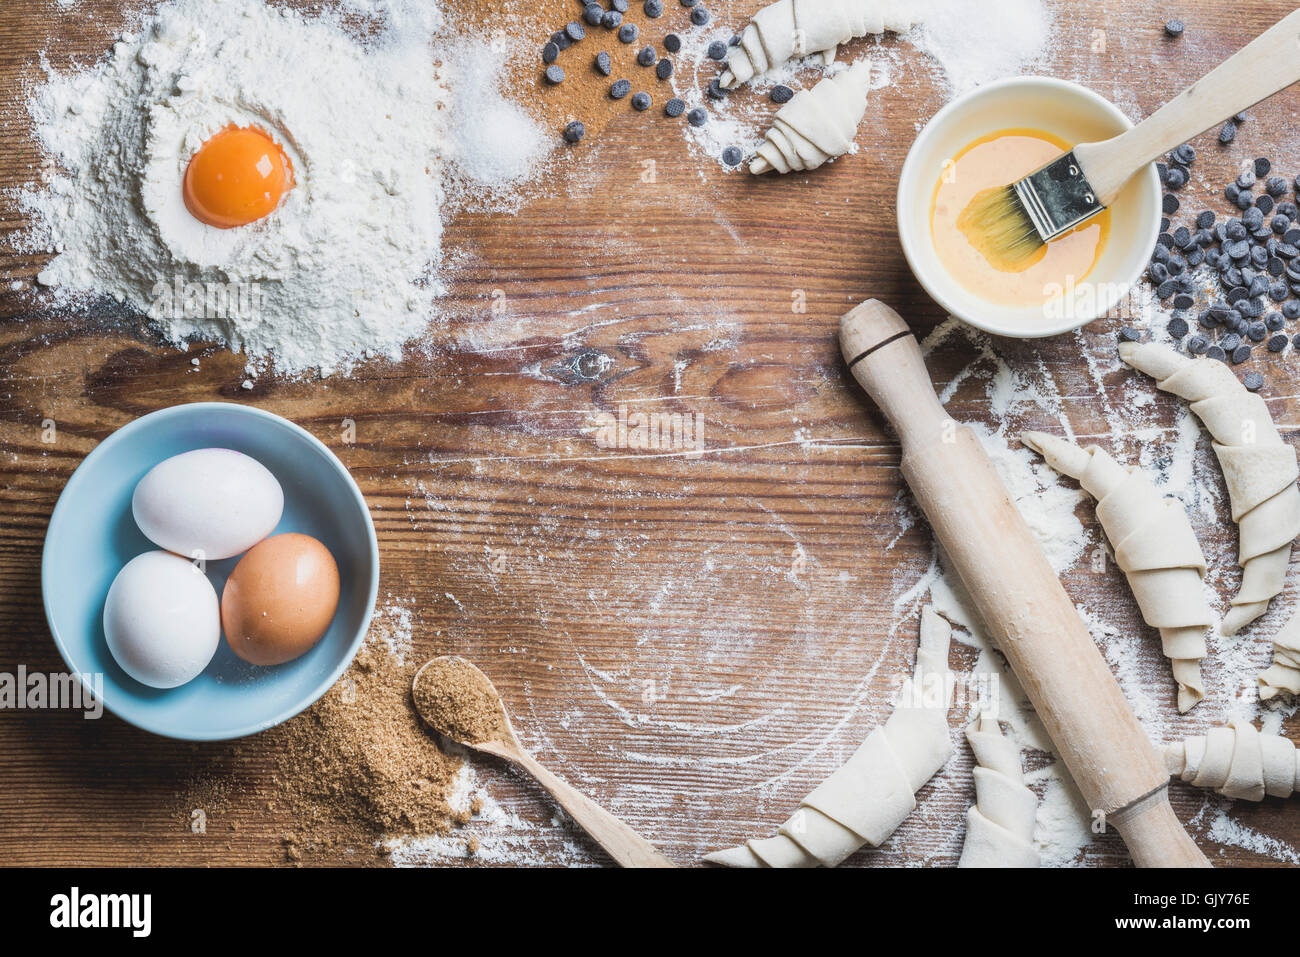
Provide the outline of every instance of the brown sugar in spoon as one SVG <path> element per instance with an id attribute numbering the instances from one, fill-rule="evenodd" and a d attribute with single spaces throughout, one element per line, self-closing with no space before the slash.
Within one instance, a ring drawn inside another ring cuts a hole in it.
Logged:
<path id="1" fill-rule="evenodd" d="M 676 866 L 633 829 L 543 767 L 520 744 L 499 695 L 489 678 L 468 660 L 455 656 L 443 656 L 426 661 L 413 678 L 412 695 L 418 715 L 435 731 L 472 750 L 502 758 L 527 772 L 554 798 L 564 811 L 620 865 L 626 867 L 672 867 Z"/>

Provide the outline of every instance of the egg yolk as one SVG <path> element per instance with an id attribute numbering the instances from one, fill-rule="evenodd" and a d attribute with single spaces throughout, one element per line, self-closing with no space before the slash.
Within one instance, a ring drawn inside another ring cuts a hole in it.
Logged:
<path id="1" fill-rule="evenodd" d="M 277 208 L 286 192 L 294 185 L 292 165 L 286 155 L 268 134 L 255 127 L 238 128 L 231 126 L 217 133 L 204 142 L 190 160 L 183 179 L 183 196 L 186 207 L 195 218 L 210 226 L 225 229 L 248 225 L 268 215 Z"/>

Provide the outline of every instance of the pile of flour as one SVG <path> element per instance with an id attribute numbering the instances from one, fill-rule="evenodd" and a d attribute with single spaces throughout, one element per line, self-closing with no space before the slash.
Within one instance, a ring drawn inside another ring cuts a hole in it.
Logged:
<path id="1" fill-rule="evenodd" d="M 107 58 L 90 69 L 49 75 L 29 103 L 39 144 L 57 161 L 58 172 L 19 197 L 33 225 L 21 241 L 29 249 L 58 253 L 37 280 L 54 289 L 59 303 L 76 307 L 109 297 L 148 313 L 165 339 L 178 344 L 192 337 L 218 340 L 291 374 L 313 368 L 327 374 L 361 356 L 399 357 L 401 345 L 424 329 L 437 288 L 429 273 L 440 248 L 445 91 L 428 44 L 439 19 L 433 3 L 351 4 L 348 13 L 372 16 L 373 36 L 361 42 L 333 15 L 309 17 L 252 0 L 170 0 L 116 42 Z M 259 126 L 276 138 L 294 165 L 296 184 L 276 213 L 249 227 L 221 231 L 200 224 L 185 211 L 179 185 L 190 155 L 210 135 L 231 124 Z"/>

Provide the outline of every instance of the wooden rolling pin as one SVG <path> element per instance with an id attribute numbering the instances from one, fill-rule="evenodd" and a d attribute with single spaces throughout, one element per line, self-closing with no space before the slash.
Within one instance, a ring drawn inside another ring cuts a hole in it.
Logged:
<path id="1" fill-rule="evenodd" d="M 988 630 L 1011 665 L 1088 805 L 1119 831 L 1138 867 L 1210 867 L 1178 820 L 1167 799 L 1168 774 L 1076 610 L 971 429 L 956 426 L 937 400 L 916 339 L 898 313 L 874 299 L 857 307 L 841 320 L 841 346 L 850 370 L 897 430 L 902 446 L 901 471 Z"/>

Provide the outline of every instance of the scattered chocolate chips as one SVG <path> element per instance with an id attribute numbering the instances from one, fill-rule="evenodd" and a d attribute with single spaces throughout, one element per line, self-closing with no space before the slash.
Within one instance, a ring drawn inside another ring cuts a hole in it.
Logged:
<path id="1" fill-rule="evenodd" d="M 663 12 L 663 5 L 661 0 L 645 0 L 644 7 L 644 13 L 647 18 L 656 19 L 662 16 Z"/>
<path id="2" fill-rule="evenodd" d="M 579 121 L 572 121 L 565 128 L 563 134 L 565 141 L 571 144 L 575 144 L 581 141 L 585 135 L 585 127 L 583 123 Z"/>
<path id="3" fill-rule="evenodd" d="M 741 163 L 743 159 L 743 153 L 738 147 L 730 146 L 723 150 L 721 157 L 724 164 L 731 167 L 735 167 Z"/>
<path id="4" fill-rule="evenodd" d="M 694 108 L 687 115 L 687 120 L 690 125 L 694 127 L 703 127 L 708 122 L 708 112 L 703 108 Z"/>
<path id="5" fill-rule="evenodd" d="M 680 51 L 682 47 L 682 40 L 678 35 L 671 33 L 666 35 L 663 41 L 664 48 L 671 53 L 676 53 Z"/>
<path id="6" fill-rule="evenodd" d="M 724 42 L 719 40 L 711 42 L 707 49 L 707 55 L 711 60 L 720 61 L 726 58 L 728 51 L 728 45 Z"/>
<path id="7" fill-rule="evenodd" d="M 542 60 L 544 64 L 553 64 L 558 58 L 560 51 L 558 45 L 552 42 L 548 42 L 542 49 Z"/>
<path id="8" fill-rule="evenodd" d="M 647 93 L 643 92 L 639 92 L 633 95 L 631 102 L 633 108 L 639 111 L 644 111 L 649 109 L 652 104 L 652 97 Z"/>
<path id="9" fill-rule="evenodd" d="M 614 99 L 621 99 L 627 96 L 631 91 L 631 84 L 629 80 L 625 79 L 621 79 L 614 82 L 611 86 L 609 92 L 609 96 Z"/>
<path id="10" fill-rule="evenodd" d="M 622 13 L 616 10 L 608 10 L 602 16 L 601 25 L 606 29 L 613 29 L 617 28 L 621 25 L 623 18 Z"/>
<path id="11" fill-rule="evenodd" d="M 566 25 L 565 32 L 571 40 L 576 42 L 584 39 L 586 35 L 586 31 L 581 22 L 573 21 Z"/>
<path id="12" fill-rule="evenodd" d="M 778 104 L 783 104 L 789 102 L 794 96 L 794 91 L 789 87 L 782 84 L 778 84 L 772 88 L 770 95 L 771 101 Z"/>
<path id="13" fill-rule="evenodd" d="M 665 107 L 665 114 L 671 118 L 676 118 L 681 116 L 685 112 L 686 106 L 685 102 L 678 98 L 670 98 Z"/>
<path id="14" fill-rule="evenodd" d="M 605 11 L 599 3 L 589 3 L 584 7 L 583 18 L 588 25 L 595 26 L 600 26 Z"/>
<path id="15" fill-rule="evenodd" d="M 645 68 L 654 65 L 658 58 L 655 49 L 651 46 L 646 46 L 639 51 L 637 55 L 637 63 Z"/>
<path id="16" fill-rule="evenodd" d="M 611 58 L 608 52 L 602 51 L 595 57 L 595 66 L 598 72 L 605 76 L 611 75 L 612 71 L 612 63 Z"/>
<path id="17" fill-rule="evenodd" d="M 1185 30 L 1185 26 L 1184 22 L 1178 19 L 1172 19 L 1167 21 L 1164 27 L 1164 32 L 1169 38 L 1176 39 L 1182 36 Z"/>
<path id="18" fill-rule="evenodd" d="M 659 60 L 656 66 L 656 75 L 659 80 L 666 80 L 672 76 L 674 69 L 673 61 L 666 58 Z"/>
<path id="19" fill-rule="evenodd" d="M 693 24 L 697 26 L 703 26 L 709 23 L 711 17 L 709 11 L 705 8 L 701 6 L 696 6 L 691 10 L 690 19 Z"/>
<path id="20" fill-rule="evenodd" d="M 563 82 L 565 78 L 565 73 L 563 69 L 557 65 L 550 65 L 545 72 L 545 79 L 552 84 L 559 84 Z"/>
<path id="21" fill-rule="evenodd" d="M 618 39 L 625 44 L 630 44 L 636 41 L 639 35 L 639 31 L 636 25 L 631 23 L 625 23 L 618 29 Z"/>
<path id="22" fill-rule="evenodd" d="M 706 91 L 708 96 L 715 100 L 724 100 L 728 95 L 728 91 L 721 87 L 720 80 L 716 77 L 710 81 Z"/>

